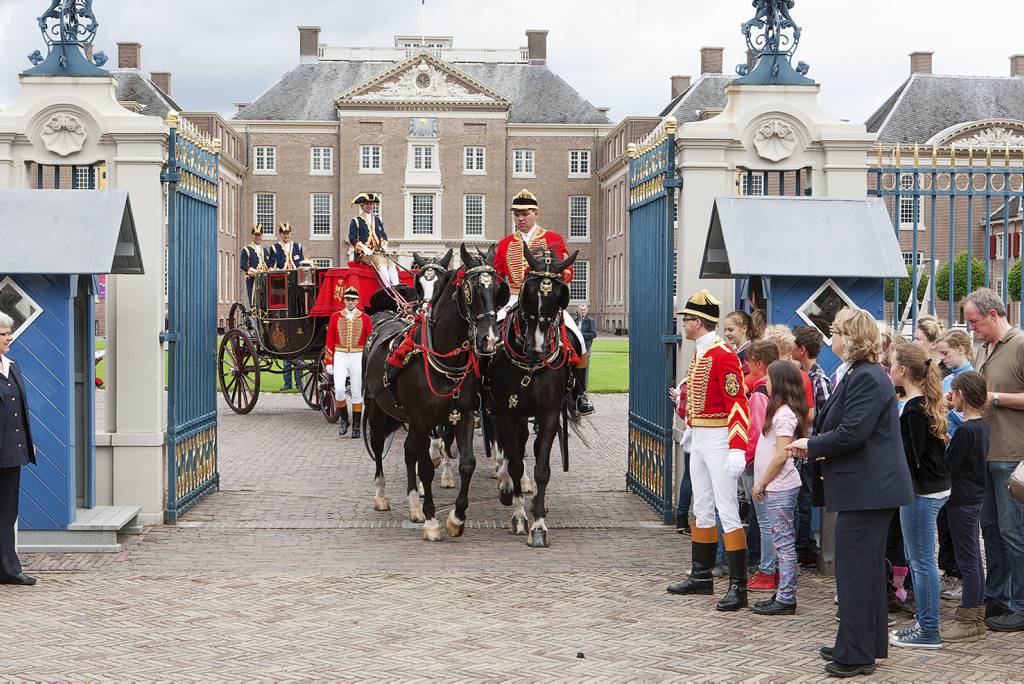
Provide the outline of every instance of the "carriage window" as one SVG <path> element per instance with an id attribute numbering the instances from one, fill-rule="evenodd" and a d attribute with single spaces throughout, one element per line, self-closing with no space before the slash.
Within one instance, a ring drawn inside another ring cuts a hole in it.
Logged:
<path id="1" fill-rule="evenodd" d="M 588 284 L 589 261 L 585 260 L 577 260 L 573 266 L 573 278 L 570 284 L 570 299 L 576 301 L 585 301 L 589 299 Z"/>
<path id="2" fill-rule="evenodd" d="M 287 273 L 279 273 L 273 274 L 267 276 L 268 296 L 268 309 L 287 309 L 287 297 L 286 295 Z"/>

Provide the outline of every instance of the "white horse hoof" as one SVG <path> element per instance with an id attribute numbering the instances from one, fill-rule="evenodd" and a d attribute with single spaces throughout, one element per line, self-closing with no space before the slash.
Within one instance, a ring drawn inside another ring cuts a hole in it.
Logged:
<path id="1" fill-rule="evenodd" d="M 374 507 L 374 511 L 390 511 L 390 504 L 389 499 L 385 496 L 379 496 L 375 498 Z"/>
<path id="2" fill-rule="evenodd" d="M 452 509 L 446 519 L 445 527 L 450 537 L 459 537 L 463 535 L 465 528 L 465 521 L 459 521 L 459 520 Z"/>
<path id="3" fill-rule="evenodd" d="M 426 519 L 425 514 L 421 511 L 410 511 L 409 516 L 411 522 L 418 523 L 424 523 Z"/>
<path id="4" fill-rule="evenodd" d="M 548 531 L 545 529 L 532 529 L 527 539 L 528 546 L 532 548 L 546 548 L 549 546 L 548 535 Z"/>
<path id="5" fill-rule="evenodd" d="M 452 475 L 446 473 L 441 477 L 440 482 L 440 487 L 446 489 L 451 489 L 455 487 L 454 479 Z"/>
<path id="6" fill-rule="evenodd" d="M 527 535 L 527 522 L 525 518 L 513 516 L 511 520 L 509 530 L 510 534 L 518 536 Z"/>
<path id="7" fill-rule="evenodd" d="M 440 523 L 436 519 L 432 519 L 425 522 L 423 529 L 423 539 L 426 541 L 439 542 L 443 540 Z"/>
<path id="8" fill-rule="evenodd" d="M 529 493 L 534 493 L 534 486 L 532 482 L 528 476 L 524 475 L 521 480 L 521 490 L 524 494 Z"/>

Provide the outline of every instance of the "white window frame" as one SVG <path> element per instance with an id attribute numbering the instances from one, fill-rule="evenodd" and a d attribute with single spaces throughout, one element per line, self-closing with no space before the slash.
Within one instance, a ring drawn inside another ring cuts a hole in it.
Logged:
<path id="1" fill-rule="evenodd" d="M 468 193 L 463 196 L 464 237 L 468 239 L 473 238 L 483 239 L 486 234 L 486 195 L 479 193 Z M 480 200 L 480 226 L 479 233 L 469 233 L 468 220 L 470 216 L 469 205 L 469 201 L 471 197 L 478 197 Z"/>
<path id="2" fill-rule="evenodd" d="M 1000 297 L 1005 299 L 1006 295 L 1005 291 L 1005 283 L 1004 278 L 999 277 L 993 279 L 993 288 Z"/>
<path id="3" fill-rule="evenodd" d="M 740 178 L 738 184 L 741 196 L 765 196 L 765 181 L 764 174 L 754 172 L 748 173 L 744 171 L 739 172 Z"/>
<path id="4" fill-rule="evenodd" d="M 1005 235 L 1001 233 L 991 235 L 995 238 L 995 259 L 1000 260 L 1004 259 L 1005 251 Z"/>
<path id="5" fill-rule="evenodd" d="M 333 176 L 333 148 L 329 147 L 310 147 L 310 167 L 309 174 L 313 176 Z M 317 154 L 319 151 L 319 160 Z"/>
<path id="6" fill-rule="evenodd" d="M 407 213 L 408 219 L 406 223 L 407 227 L 406 237 L 411 240 L 432 238 L 440 235 L 439 218 L 439 210 L 440 198 L 438 193 L 434 192 L 411 192 L 408 194 L 407 209 Z M 432 206 L 431 219 L 431 229 L 430 233 L 415 232 L 414 217 L 414 211 L 415 198 L 421 196 L 427 196 L 431 197 Z"/>
<path id="7" fill-rule="evenodd" d="M 412 144 L 410 154 L 410 170 L 416 172 L 432 172 L 437 171 L 437 146 L 432 144 Z"/>
<path id="8" fill-rule="evenodd" d="M 590 229 L 591 199 L 589 195 L 571 195 L 568 199 L 568 226 L 567 237 L 569 242 L 589 242 L 591 233 Z M 573 234 L 573 224 L 574 218 L 579 218 L 579 216 L 575 216 L 573 212 L 573 200 L 586 199 L 586 213 L 584 217 L 585 223 L 585 235 L 580 236 Z"/>
<path id="9" fill-rule="evenodd" d="M 573 281 L 569 284 L 570 290 L 570 303 L 579 303 L 589 301 L 589 283 L 590 271 L 589 266 L 591 262 L 587 259 L 577 259 L 573 266 Z M 573 297 L 573 285 L 579 286 L 579 281 L 582 280 L 584 291 L 584 297 Z M 580 280 L 580 269 L 584 271 L 584 277 Z"/>
<path id="10" fill-rule="evenodd" d="M 374 144 L 364 144 L 359 146 L 358 161 L 358 172 L 361 174 L 383 174 L 383 161 L 382 146 Z M 366 163 L 366 157 L 368 157 L 368 166 Z"/>
<path id="11" fill-rule="evenodd" d="M 78 177 L 73 182 L 77 190 L 82 190 L 93 189 L 93 180 L 94 167 L 90 166 L 79 166 L 75 168 L 75 173 Z"/>
<path id="12" fill-rule="evenodd" d="M 590 150 L 570 150 L 568 154 L 568 177 L 573 178 L 591 178 Z M 573 169 L 576 164 L 576 170 Z"/>
<path id="13" fill-rule="evenodd" d="M 926 253 L 920 250 L 917 254 L 917 259 L 916 266 L 920 267 L 927 264 Z M 912 265 L 912 251 L 903 251 L 902 254 L 905 265 Z"/>
<path id="14" fill-rule="evenodd" d="M 312 263 L 318 268 L 329 268 L 333 267 L 333 259 L 329 257 L 316 257 L 311 259 Z"/>
<path id="15" fill-rule="evenodd" d="M 329 240 L 333 239 L 333 193 L 316 192 L 318 193 L 310 193 L 309 224 L 309 239 L 314 241 Z M 316 215 L 315 210 L 316 198 L 325 196 L 328 198 L 327 214 L 328 224 L 328 232 L 325 234 L 315 232 L 314 227 Z"/>
<path id="16" fill-rule="evenodd" d="M 897 195 L 897 216 L 900 230 L 914 231 L 913 213 L 915 202 L 918 208 L 917 215 L 917 229 L 922 232 L 925 228 L 924 205 L 920 196 L 907 196 Z M 901 190 L 913 191 L 914 187 L 914 173 L 899 174 L 898 187 Z M 904 212 L 905 208 L 910 219 L 904 222 Z"/>
<path id="17" fill-rule="evenodd" d="M 277 163 L 276 146 L 254 145 L 253 170 L 253 175 L 277 175 Z"/>
<path id="18" fill-rule="evenodd" d="M 826 290 L 830 286 L 837 291 L 846 302 L 848 307 L 852 309 L 857 309 L 858 305 L 854 302 L 842 287 L 831 278 L 829 278 L 802 303 L 797 307 L 796 312 L 808 325 L 817 329 L 816 325 L 808 316 L 804 314 L 804 308 L 809 304 L 814 302 L 820 294 Z M 823 335 L 825 343 L 831 348 L 832 344 L 832 336 L 828 334 L 828 331 L 820 331 Z"/>
<path id="19" fill-rule="evenodd" d="M 253 192 L 253 224 L 257 223 L 261 225 L 264 237 L 269 236 L 273 237 L 276 229 L 276 193 L 260 192 Z M 260 211 L 259 210 L 259 200 L 260 196 L 268 196 L 272 198 L 271 222 L 269 226 L 259 220 Z"/>
<path id="20" fill-rule="evenodd" d="M 513 149 L 513 178 L 536 178 L 536 157 L 535 150 L 531 149 Z"/>
<path id="21" fill-rule="evenodd" d="M 465 146 L 463 154 L 463 175 L 486 175 L 486 147 L 482 146 Z"/>
<path id="22" fill-rule="evenodd" d="M 11 287 L 25 300 L 31 303 L 35 310 L 23 323 L 17 330 L 11 330 L 14 334 L 12 341 L 17 339 L 44 311 L 43 307 L 35 300 L 10 276 L 5 276 L 0 282 L 0 292 L 7 286 Z"/>

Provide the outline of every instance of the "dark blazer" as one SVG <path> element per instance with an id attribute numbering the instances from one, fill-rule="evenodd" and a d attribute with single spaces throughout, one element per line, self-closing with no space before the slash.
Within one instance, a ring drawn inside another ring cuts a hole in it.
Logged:
<path id="1" fill-rule="evenodd" d="M 252 245 L 247 245 L 241 250 L 240 259 L 240 270 L 246 272 L 251 268 L 259 268 L 259 256 Z M 263 252 L 263 261 L 267 268 L 271 268 L 275 266 L 276 260 L 273 251 L 270 249 L 261 245 L 260 248 Z"/>
<path id="2" fill-rule="evenodd" d="M 360 243 L 367 243 L 370 238 L 370 228 L 360 215 L 352 219 L 350 223 L 349 234 L 349 243 L 354 247 Z M 388 240 L 383 224 L 379 217 L 374 216 L 375 232 L 378 241 Z"/>
<path id="3" fill-rule="evenodd" d="M 286 255 L 283 245 L 279 242 L 274 245 L 273 249 L 274 257 L 274 261 L 273 265 L 278 269 L 285 269 L 287 258 L 291 258 L 292 267 L 297 268 L 304 258 L 303 250 L 301 244 L 293 240 L 289 243 L 291 255 Z"/>
<path id="4" fill-rule="evenodd" d="M 36 462 L 24 384 L 19 368 L 12 360 L 7 379 L 0 375 L 0 398 L 2 398 L 0 409 L 0 468 L 12 468 Z"/>
<path id="5" fill-rule="evenodd" d="M 577 320 L 578 325 L 586 343 L 586 348 L 588 352 L 591 348 L 592 344 L 597 335 L 597 330 L 595 320 L 590 316 L 588 315 Z"/>
<path id="6" fill-rule="evenodd" d="M 892 383 L 880 365 L 866 362 L 857 362 L 847 372 L 815 420 L 816 436 L 809 439 L 808 456 L 812 463 L 814 492 L 817 505 L 824 504 L 829 512 L 890 509 L 909 503 L 914 499 L 912 481 L 904 455 L 896 397 Z"/>

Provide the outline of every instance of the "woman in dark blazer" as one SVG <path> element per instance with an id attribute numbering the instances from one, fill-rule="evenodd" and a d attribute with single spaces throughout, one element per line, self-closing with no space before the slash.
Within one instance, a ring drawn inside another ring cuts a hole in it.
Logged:
<path id="1" fill-rule="evenodd" d="M 21 466 L 30 463 L 35 463 L 34 450 L 29 422 L 24 383 L 17 365 L 7 355 L 12 340 L 13 318 L 0 311 L 0 584 L 34 585 L 36 580 L 23 574 L 15 546 L 15 526 L 18 516 L 18 510 Z"/>
<path id="2" fill-rule="evenodd" d="M 804 455 L 812 460 L 816 505 L 824 504 L 827 511 L 837 513 L 835 528 L 835 571 L 839 603 L 839 628 L 834 647 L 821 647 L 821 656 L 828 661 L 826 671 L 839 677 L 873 673 L 876 659 L 887 657 L 888 648 L 885 549 L 889 524 L 899 507 L 914 500 L 913 485 L 903 452 L 896 397 L 891 380 L 879 364 L 881 350 L 878 326 L 867 311 L 843 308 L 832 323 L 832 349 L 851 366 L 815 420 L 815 437 L 795 441 L 790 447 L 794 455 Z"/>

